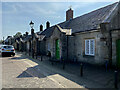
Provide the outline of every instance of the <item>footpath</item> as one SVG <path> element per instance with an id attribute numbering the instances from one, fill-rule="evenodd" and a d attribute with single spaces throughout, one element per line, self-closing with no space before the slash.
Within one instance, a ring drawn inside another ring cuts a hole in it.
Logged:
<path id="1" fill-rule="evenodd" d="M 39 57 L 36 59 L 32 59 L 31 56 L 27 55 L 23 54 L 25 53 L 17 52 L 17 54 L 22 54 L 24 56 L 29 58 L 35 62 L 37 62 L 40 66 L 41 64 L 45 66 L 46 66 L 51 69 L 51 73 L 53 71 L 54 73 L 59 74 L 72 81 L 73 81 L 78 84 L 84 87 L 89 88 L 110 88 L 114 89 L 115 87 L 115 71 L 114 69 L 110 69 L 106 70 L 105 67 L 92 65 L 90 64 L 84 63 L 83 66 L 83 75 L 81 78 L 81 67 L 80 63 L 65 63 L 65 67 L 63 70 L 63 63 L 57 62 L 53 62 L 53 63 L 48 60 L 48 58 L 44 57 L 43 58 L 42 62 L 40 57 Z M 118 85 L 117 83 L 118 90 L 120 90 L 120 72 L 118 72 L 118 76 L 117 79 Z M 39 66 L 37 69 L 39 70 Z"/>

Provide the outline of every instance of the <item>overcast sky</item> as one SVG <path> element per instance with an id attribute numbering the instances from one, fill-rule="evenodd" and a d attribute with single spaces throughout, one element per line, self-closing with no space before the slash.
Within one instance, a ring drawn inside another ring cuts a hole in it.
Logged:
<path id="1" fill-rule="evenodd" d="M 44 29 L 46 28 L 45 25 L 46 21 L 49 21 L 51 25 L 51 26 L 57 24 L 66 20 L 65 18 L 66 10 L 68 10 L 69 6 L 72 5 L 72 9 L 74 10 L 74 17 L 76 17 L 85 14 L 89 12 L 105 6 L 111 4 L 115 2 L 2 2 L 2 36 L 0 38 L 1 40 L 3 36 L 4 37 L 6 38 L 9 35 L 13 36 L 15 34 L 19 31 L 19 33 L 20 31 L 23 35 L 26 31 L 30 33 L 30 28 L 29 24 L 31 20 L 36 24 L 34 26 L 35 32 L 39 31 L 39 27 L 41 23 L 42 24 L 44 25 Z"/>

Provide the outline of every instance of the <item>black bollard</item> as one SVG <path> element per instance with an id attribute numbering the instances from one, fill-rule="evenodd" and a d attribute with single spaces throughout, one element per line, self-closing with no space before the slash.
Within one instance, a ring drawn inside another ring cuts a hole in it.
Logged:
<path id="1" fill-rule="evenodd" d="M 108 61 L 106 61 L 105 63 L 106 73 L 108 69 Z"/>
<path id="2" fill-rule="evenodd" d="M 36 60 L 37 58 L 37 53 L 36 55 Z"/>
<path id="3" fill-rule="evenodd" d="M 53 65 L 53 60 L 51 64 Z"/>
<path id="4" fill-rule="evenodd" d="M 63 58 L 63 71 L 65 68 L 65 60 Z"/>
<path id="5" fill-rule="evenodd" d="M 83 77 L 83 64 L 81 62 L 80 67 L 80 76 Z"/>
<path id="6" fill-rule="evenodd" d="M 114 85 L 114 86 L 117 90 L 118 86 L 118 71 L 115 70 L 115 77 L 114 80 L 115 78 Z"/>
<path id="7" fill-rule="evenodd" d="M 42 55 L 40 57 L 42 62 Z"/>
<path id="8" fill-rule="evenodd" d="M 34 51 L 32 51 L 32 58 L 34 58 Z"/>

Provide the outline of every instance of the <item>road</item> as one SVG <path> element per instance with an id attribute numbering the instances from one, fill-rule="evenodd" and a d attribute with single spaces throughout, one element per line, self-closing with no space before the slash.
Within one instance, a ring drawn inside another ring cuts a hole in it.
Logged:
<path id="1" fill-rule="evenodd" d="M 75 78 L 74 77 L 74 76 L 64 72 L 63 70 L 57 70 L 51 66 L 48 66 L 41 62 L 42 61 L 34 60 L 25 56 L 21 54 L 18 54 L 14 57 L 5 57 L 1 58 L 0 56 L 0 60 L 2 60 L 2 88 L 84 88 L 83 86 L 67 78 L 66 77 L 66 76 Z"/>

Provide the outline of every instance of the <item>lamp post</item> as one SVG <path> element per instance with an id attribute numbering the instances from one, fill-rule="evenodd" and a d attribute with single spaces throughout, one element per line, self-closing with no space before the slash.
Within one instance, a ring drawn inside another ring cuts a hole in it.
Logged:
<path id="1" fill-rule="evenodd" d="M 30 25 L 31 29 L 32 41 L 32 58 L 34 58 L 34 52 L 33 45 L 33 41 L 34 29 L 33 30 L 34 23 L 31 21 L 29 25 Z"/>

